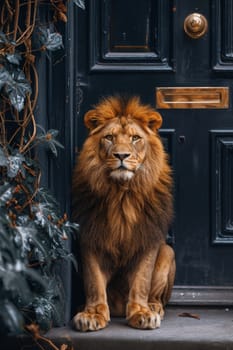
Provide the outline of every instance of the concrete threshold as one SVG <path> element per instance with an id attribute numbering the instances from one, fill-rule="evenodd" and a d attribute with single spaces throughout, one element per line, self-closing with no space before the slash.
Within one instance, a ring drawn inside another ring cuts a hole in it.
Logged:
<path id="1" fill-rule="evenodd" d="M 46 335 L 58 344 L 67 343 L 72 344 L 75 350 L 158 350 L 192 350 L 196 349 L 205 350 L 233 350 L 233 308 L 214 308 L 174 307 L 168 307 L 160 328 L 155 330 L 139 330 L 128 327 L 125 320 L 116 318 L 112 319 L 108 327 L 102 331 L 83 333 L 77 332 L 67 327 L 52 330 Z"/>
<path id="2" fill-rule="evenodd" d="M 65 344 L 69 345 L 69 349 L 78 350 L 233 350 L 233 307 L 221 307 L 217 308 L 203 307 L 181 307 L 169 306 L 166 310 L 165 317 L 161 324 L 161 328 L 154 330 L 138 330 L 129 327 L 124 319 L 118 318 L 113 318 L 108 327 L 101 331 L 82 333 L 72 330 L 69 326 L 51 329 L 45 336 L 54 342 L 59 350 L 62 349 L 61 345 Z M 1 339 L 0 349 L 5 350 L 23 350 L 55 349 L 43 343 L 39 343 L 43 346 L 39 348 L 32 339 L 19 338 Z"/>

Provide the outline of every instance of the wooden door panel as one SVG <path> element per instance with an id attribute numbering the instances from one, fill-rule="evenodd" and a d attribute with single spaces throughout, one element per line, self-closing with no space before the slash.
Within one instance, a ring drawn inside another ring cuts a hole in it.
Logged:
<path id="1" fill-rule="evenodd" d="M 212 25 L 213 34 L 212 38 L 213 56 L 213 69 L 216 71 L 229 72 L 233 72 L 233 16 L 232 18 L 233 10 L 233 0 L 214 0 L 213 3 L 212 16 L 213 20 Z"/>
<path id="2" fill-rule="evenodd" d="M 210 131 L 211 149 L 211 165 L 210 169 L 211 183 L 211 230 L 212 244 L 217 245 L 233 245 L 233 130 Z"/>
<path id="3" fill-rule="evenodd" d="M 90 0 L 90 25 L 89 29 L 90 37 L 90 71 L 129 71 L 172 70 L 172 37 L 169 35 L 172 30 L 171 1 L 167 0 L 139 0 L 136 2 L 133 0 L 121 1 L 107 0 Z"/>

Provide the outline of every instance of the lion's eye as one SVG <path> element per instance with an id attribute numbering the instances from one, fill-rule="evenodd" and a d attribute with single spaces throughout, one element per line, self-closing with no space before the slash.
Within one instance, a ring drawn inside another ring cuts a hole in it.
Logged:
<path id="1" fill-rule="evenodd" d="M 134 135 L 133 134 L 132 139 L 133 142 L 138 140 L 142 138 L 138 135 Z"/>
<path id="2" fill-rule="evenodd" d="M 113 139 L 113 135 L 109 134 L 107 135 L 105 135 L 105 139 L 109 141 L 112 141 Z"/>

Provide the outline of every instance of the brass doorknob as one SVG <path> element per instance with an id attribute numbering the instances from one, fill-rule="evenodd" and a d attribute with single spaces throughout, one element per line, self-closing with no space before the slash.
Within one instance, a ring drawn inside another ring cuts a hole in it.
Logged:
<path id="1" fill-rule="evenodd" d="M 188 36 L 194 39 L 200 38 L 201 37 L 207 32 L 208 28 L 208 24 L 207 20 L 202 14 L 196 13 L 192 13 L 185 18 L 184 25 L 184 30 Z"/>

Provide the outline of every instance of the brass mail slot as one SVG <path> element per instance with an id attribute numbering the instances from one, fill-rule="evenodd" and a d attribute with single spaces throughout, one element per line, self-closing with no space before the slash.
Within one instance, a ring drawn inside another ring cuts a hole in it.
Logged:
<path id="1" fill-rule="evenodd" d="M 157 87 L 156 90 L 156 108 L 161 109 L 224 109 L 229 108 L 229 87 Z"/>

